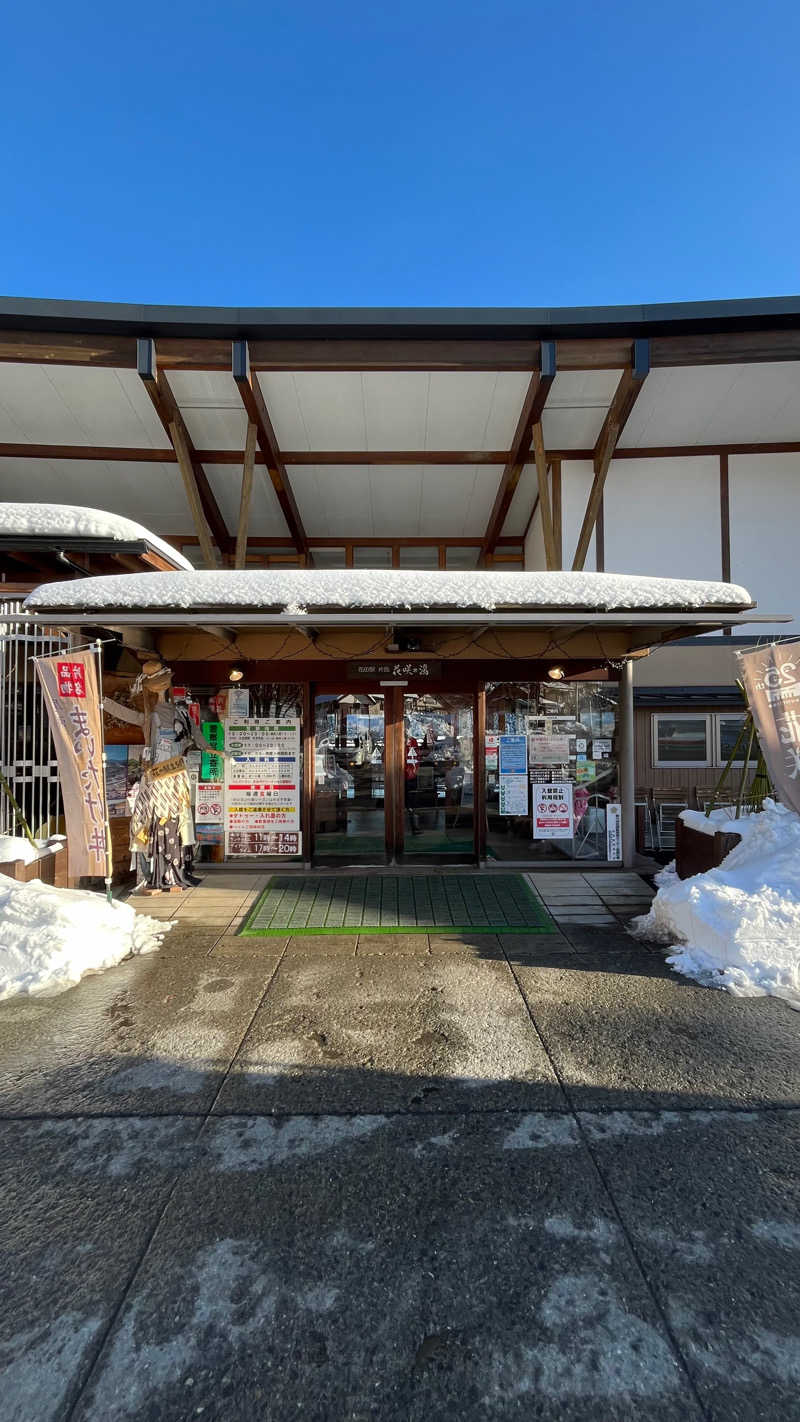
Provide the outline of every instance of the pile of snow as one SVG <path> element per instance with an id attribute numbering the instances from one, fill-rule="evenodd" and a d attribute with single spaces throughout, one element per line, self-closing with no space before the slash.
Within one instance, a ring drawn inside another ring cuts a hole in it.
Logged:
<path id="1" fill-rule="evenodd" d="M 114 901 L 110 905 L 102 894 L 50 887 L 38 880 L 25 884 L 0 876 L 0 999 L 26 993 L 57 992 L 76 984 L 85 973 L 111 967 L 129 955 L 149 953 L 160 947 L 164 934 L 173 925 L 136 914 L 132 906 Z"/>
<path id="2" fill-rule="evenodd" d="M 767 798 L 762 811 L 735 823 L 744 835 L 719 867 L 680 881 L 672 866 L 657 877 L 658 891 L 648 914 L 634 920 L 631 929 L 635 936 L 674 947 L 667 961 L 679 972 L 707 986 L 723 988 L 739 996 L 774 994 L 800 1010 L 800 815 Z"/>
<path id="3" fill-rule="evenodd" d="M 375 569 L 318 570 L 313 569 L 219 570 L 172 573 L 141 573 L 95 577 L 45 585 L 28 596 L 26 608 L 101 610 L 110 608 L 193 609 L 228 607 L 275 609 L 297 616 L 326 607 L 361 609 L 525 609 L 538 608 L 597 611 L 670 609 L 748 608 L 753 601 L 745 588 L 729 583 L 592 572 L 532 572 L 387 570 Z"/>
<path id="4" fill-rule="evenodd" d="M 708 815 L 704 811 L 683 810 L 679 818 L 690 828 L 711 836 L 718 832 L 738 834 L 742 839 L 748 832 L 748 828 L 753 816 L 747 809 L 743 809 L 738 819 L 735 817 L 735 807 L 723 807 L 711 811 Z"/>
<path id="5" fill-rule="evenodd" d="M 191 570 L 192 564 L 181 553 L 141 525 L 124 517 L 106 511 L 60 504 L 7 502 L 0 504 L 0 533 L 4 536 L 47 537 L 57 546 L 59 538 L 85 538 L 127 543 L 147 542 L 151 547 L 164 555 L 176 568 Z"/>
<path id="6" fill-rule="evenodd" d="M 21 836 L 0 836 L 0 863 L 22 861 L 26 866 L 48 854 L 56 853 L 63 848 L 66 840 L 64 835 L 55 835 L 47 839 L 36 839 L 33 844 L 26 838 Z"/>

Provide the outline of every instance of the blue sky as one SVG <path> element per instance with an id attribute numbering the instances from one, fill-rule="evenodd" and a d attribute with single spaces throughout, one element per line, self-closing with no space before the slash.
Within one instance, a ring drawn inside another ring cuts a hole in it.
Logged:
<path id="1" fill-rule="evenodd" d="M 800 290 L 797 66 L 800 14 L 796 1 L 661 4 L 408 0 L 390 5 L 307 0 L 249 3 L 238 0 L 166 0 L 161 6 L 48 1 L 5 10 L 0 68 L 0 287 L 4 294 L 165 303 L 288 305 L 572 305 L 788 294 Z"/>

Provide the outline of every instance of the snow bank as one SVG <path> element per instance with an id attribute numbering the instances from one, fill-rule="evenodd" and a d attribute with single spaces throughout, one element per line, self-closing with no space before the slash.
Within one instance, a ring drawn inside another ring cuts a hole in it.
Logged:
<path id="1" fill-rule="evenodd" d="M 719 987 L 741 996 L 769 994 L 781 997 L 800 1010 L 800 815 L 767 799 L 763 811 L 739 821 L 745 836 L 717 868 L 682 881 L 669 869 L 658 876 L 659 889 L 648 914 L 634 920 L 630 930 L 638 937 L 674 947 L 667 961 L 679 972 L 708 986 Z"/>
<path id="2" fill-rule="evenodd" d="M 482 610 L 544 608 L 602 611 L 669 609 L 745 608 L 753 605 L 746 588 L 728 583 L 589 572 L 412 571 L 367 569 L 329 570 L 283 569 L 279 570 L 195 570 L 190 573 L 141 573 L 95 577 L 45 585 L 34 591 L 26 601 L 26 608 L 73 608 L 98 610 L 111 608 L 194 609 L 227 607 L 276 609 L 299 616 L 310 610 L 331 607 L 362 609 L 474 608 Z"/>
<path id="3" fill-rule="evenodd" d="M 57 504 L 8 502 L 0 504 L 0 535 L 9 536 L 48 537 L 57 542 L 59 538 L 93 538 L 126 543 L 145 541 L 169 559 L 176 568 L 190 570 L 193 566 L 181 553 L 138 523 L 107 511 Z"/>
<path id="4" fill-rule="evenodd" d="M 149 953 L 160 947 L 164 934 L 172 925 L 139 915 L 128 905 L 115 901 L 110 904 L 98 893 L 53 888 L 37 880 L 25 885 L 0 876 L 0 999 L 26 993 L 57 992 L 76 984 L 85 973 L 113 966 L 131 954 Z"/>

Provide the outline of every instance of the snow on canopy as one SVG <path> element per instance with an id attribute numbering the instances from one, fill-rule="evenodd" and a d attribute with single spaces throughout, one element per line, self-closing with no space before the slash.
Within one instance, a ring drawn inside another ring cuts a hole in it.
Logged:
<path id="1" fill-rule="evenodd" d="M 9 502 L 0 504 L 0 536 L 63 538 L 81 538 L 107 540 L 124 543 L 146 542 L 170 560 L 177 568 L 191 570 L 192 564 L 173 547 L 138 523 L 121 516 L 103 510 L 59 504 Z"/>
<path id="2" fill-rule="evenodd" d="M 747 608 L 753 601 L 745 588 L 730 583 L 591 572 L 538 572 L 283 569 L 279 570 L 201 570 L 102 576 L 40 586 L 28 597 L 27 608 L 98 610 L 117 609 L 186 609 L 237 608 L 276 609 L 295 616 L 320 608 L 373 609 L 575 609 L 594 611 L 676 609 Z"/>

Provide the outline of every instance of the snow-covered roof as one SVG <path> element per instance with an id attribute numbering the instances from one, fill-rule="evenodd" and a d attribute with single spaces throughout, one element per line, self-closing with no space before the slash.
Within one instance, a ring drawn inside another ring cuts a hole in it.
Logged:
<path id="1" fill-rule="evenodd" d="M 212 609 L 273 610 L 296 616 L 325 609 L 412 611 L 469 610 L 492 612 L 499 610 L 659 611 L 724 609 L 729 612 L 753 607 L 753 601 L 746 589 L 731 583 L 590 572 L 537 572 L 282 569 L 278 570 L 220 570 L 150 573 L 103 576 L 40 586 L 27 599 L 26 608 L 69 609 L 98 612 L 121 609 L 202 611 Z"/>
<path id="2" fill-rule="evenodd" d="M 0 537 L 45 538 L 53 541 L 82 539 L 123 544 L 144 543 L 170 561 L 176 569 L 191 571 L 192 565 L 180 552 L 143 526 L 125 517 L 102 510 L 64 504 L 12 502 L 0 503 Z"/>

